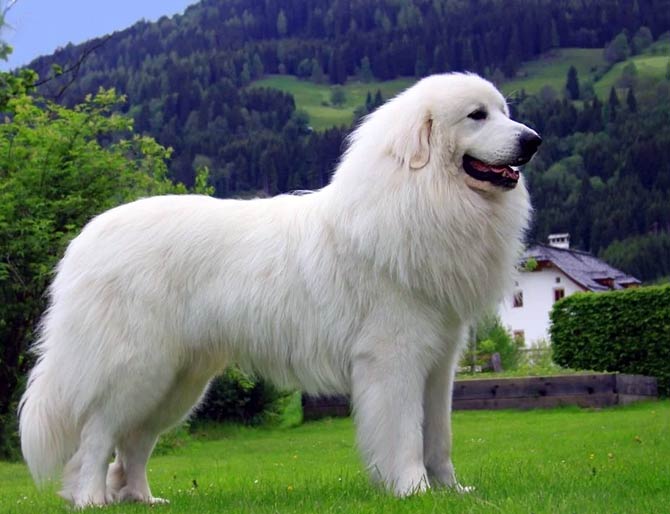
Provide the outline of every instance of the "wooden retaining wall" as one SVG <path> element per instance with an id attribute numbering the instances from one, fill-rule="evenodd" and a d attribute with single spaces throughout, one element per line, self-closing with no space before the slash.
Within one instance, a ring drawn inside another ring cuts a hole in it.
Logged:
<path id="1" fill-rule="evenodd" d="M 492 409 L 525 409 L 575 405 L 582 407 L 603 407 L 658 398 L 657 383 L 655 378 L 638 375 L 611 373 L 605 374 L 566 375 L 561 376 L 477 379 L 457 380 L 454 385 L 453 402 L 453 410 Z M 348 398 L 343 396 L 313 397 L 303 395 L 303 413 L 306 420 L 332 416 L 349 416 L 350 408 Z"/>

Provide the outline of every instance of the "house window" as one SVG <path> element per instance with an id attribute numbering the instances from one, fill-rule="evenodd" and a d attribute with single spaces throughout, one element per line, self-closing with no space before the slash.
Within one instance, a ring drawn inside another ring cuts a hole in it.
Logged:
<path id="1" fill-rule="evenodd" d="M 513 306 L 514 308 L 518 308 L 523 307 L 523 292 L 520 290 L 514 293 L 513 302 Z"/>
<path id="2" fill-rule="evenodd" d="M 561 278 L 560 277 L 556 277 L 555 280 L 556 283 L 560 283 L 561 282 Z"/>
<path id="3" fill-rule="evenodd" d="M 513 331 L 513 338 L 515 342 L 516 342 L 518 346 L 524 346 L 525 344 L 525 332 L 522 330 L 517 330 Z"/>
<path id="4" fill-rule="evenodd" d="M 554 302 L 555 302 L 565 297 L 565 290 L 562 288 L 557 288 L 555 289 L 554 290 Z"/>

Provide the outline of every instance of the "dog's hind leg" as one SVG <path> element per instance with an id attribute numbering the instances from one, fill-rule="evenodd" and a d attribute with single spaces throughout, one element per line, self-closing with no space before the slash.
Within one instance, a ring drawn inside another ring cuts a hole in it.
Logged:
<path id="1" fill-rule="evenodd" d="M 171 387 L 167 389 L 162 397 L 143 419 L 143 420 L 121 437 L 118 445 L 116 461 L 110 465 L 108 475 L 108 486 L 114 489 L 112 493 L 115 501 L 132 501 L 148 503 L 167 503 L 167 500 L 153 496 L 148 483 L 146 471 L 147 463 L 160 433 L 177 424 L 186 417 L 202 396 L 213 373 L 218 367 L 199 365 L 191 359 L 191 365 L 177 374 Z"/>
<path id="2" fill-rule="evenodd" d="M 113 436 L 101 415 L 90 419 L 84 426 L 81 433 L 79 448 L 66 465 L 64 472 L 62 496 L 71 501 L 78 507 L 83 507 L 93 505 L 103 505 L 111 501 L 106 492 L 106 479 L 108 467 L 108 461 L 111 455 L 114 444 Z"/>
<path id="3" fill-rule="evenodd" d="M 108 467 L 106 482 L 107 489 L 107 493 L 114 501 L 118 501 L 119 495 L 119 491 L 126 485 L 127 481 L 125 470 L 118 446 L 117 448 L 114 462 L 110 463 Z"/>
<path id="4" fill-rule="evenodd" d="M 125 436 L 119 443 L 115 462 L 110 464 L 107 482 L 109 489 L 113 491 L 114 501 L 135 501 L 147 503 L 166 503 L 166 500 L 152 496 L 149 486 L 146 473 L 146 466 L 157 439 L 157 433 L 153 430 L 146 429 L 136 431 Z"/>

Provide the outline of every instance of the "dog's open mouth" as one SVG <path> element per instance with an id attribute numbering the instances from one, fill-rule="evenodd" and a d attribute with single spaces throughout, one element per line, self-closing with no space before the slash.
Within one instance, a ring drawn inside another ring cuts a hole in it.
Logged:
<path id="1" fill-rule="evenodd" d="M 512 189 L 517 185 L 519 178 L 519 171 L 507 165 L 493 165 L 485 163 L 466 154 L 463 158 L 463 167 L 466 173 L 473 178 L 479 181 L 488 182 L 496 186 L 507 189 Z"/>

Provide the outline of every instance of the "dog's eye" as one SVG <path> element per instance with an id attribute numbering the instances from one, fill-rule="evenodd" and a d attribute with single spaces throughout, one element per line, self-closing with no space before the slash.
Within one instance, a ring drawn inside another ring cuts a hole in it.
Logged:
<path id="1" fill-rule="evenodd" d="M 468 114 L 468 118 L 475 120 L 484 120 L 486 119 L 488 115 L 486 111 L 482 109 L 478 109 Z"/>

